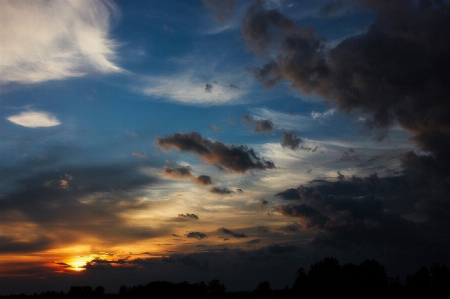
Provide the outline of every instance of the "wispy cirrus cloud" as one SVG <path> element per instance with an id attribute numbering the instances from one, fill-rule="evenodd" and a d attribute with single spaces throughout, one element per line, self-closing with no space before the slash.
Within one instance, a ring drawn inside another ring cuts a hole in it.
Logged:
<path id="1" fill-rule="evenodd" d="M 189 104 L 195 104 L 218 105 L 235 103 L 243 97 L 248 91 L 243 87 L 233 83 L 236 79 L 231 81 L 226 78 L 210 81 L 204 79 L 202 75 L 191 72 L 164 76 L 148 76 L 143 79 L 143 84 L 137 89 L 141 92 L 151 97 L 158 98 L 162 98 L 170 101 L 181 102 Z"/>
<path id="2" fill-rule="evenodd" d="M 8 117 L 6 119 L 15 124 L 18 125 L 31 128 L 59 126 L 61 124 L 60 120 L 51 114 L 51 113 L 39 111 L 26 111 L 19 114 Z"/>
<path id="3" fill-rule="evenodd" d="M 2 1 L 0 5 L 0 41 L 1 45 L 0 54 L 0 84 L 13 82 L 24 83 L 34 83 L 82 76 L 89 72 L 109 73 L 123 71 L 113 62 L 117 43 L 109 37 L 110 19 L 116 12 L 116 8 L 112 3 L 104 1 L 77 1 L 73 0 L 64 2 L 32 1 L 20 1 Z"/>
<path id="4" fill-rule="evenodd" d="M 336 109 L 331 108 L 333 109 L 329 109 L 324 112 L 314 112 L 316 111 L 311 112 L 311 117 L 312 115 L 313 119 L 324 119 L 329 117 L 333 115 L 336 111 Z"/>

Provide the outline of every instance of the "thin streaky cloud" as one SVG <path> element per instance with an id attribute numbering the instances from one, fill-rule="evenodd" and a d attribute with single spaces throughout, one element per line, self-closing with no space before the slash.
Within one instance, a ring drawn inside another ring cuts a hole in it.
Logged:
<path id="1" fill-rule="evenodd" d="M 219 105 L 237 103 L 248 91 L 243 88 L 235 88 L 235 85 L 231 83 L 220 83 L 227 82 L 226 79 L 208 81 L 198 74 L 189 72 L 182 74 L 177 74 L 166 76 L 148 76 L 143 79 L 143 84 L 137 88 L 138 91 L 153 98 L 164 99 L 169 101 L 180 102 L 188 104 Z"/>

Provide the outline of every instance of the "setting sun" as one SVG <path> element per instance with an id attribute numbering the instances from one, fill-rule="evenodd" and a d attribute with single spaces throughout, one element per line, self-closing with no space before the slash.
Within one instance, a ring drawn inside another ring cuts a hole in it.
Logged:
<path id="1" fill-rule="evenodd" d="M 71 271 L 75 271 L 78 272 L 86 270 L 86 266 L 87 262 L 89 259 L 88 257 L 78 257 L 66 263 L 70 267 L 66 268 Z"/>

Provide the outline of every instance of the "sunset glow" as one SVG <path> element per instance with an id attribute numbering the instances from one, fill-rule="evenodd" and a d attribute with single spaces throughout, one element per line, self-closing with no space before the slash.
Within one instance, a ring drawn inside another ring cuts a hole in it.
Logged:
<path id="1" fill-rule="evenodd" d="M 450 263 L 450 96 L 450 1 L 276 0 L 127 1 L 123 0 L 1 0 L 0 13 L 0 295 L 39 293 L 46 291 L 67 292 L 71 286 L 103 286 L 107 293 L 117 293 L 120 286 L 147 285 L 150 281 L 207 282 L 217 279 L 230 290 L 253 290 L 261 282 L 269 282 L 272 289 L 292 288 L 297 270 L 328 257 L 357 265 L 368 259 L 384 264 L 389 277 L 406 277 L 406 273 L 434 263 Z"/>

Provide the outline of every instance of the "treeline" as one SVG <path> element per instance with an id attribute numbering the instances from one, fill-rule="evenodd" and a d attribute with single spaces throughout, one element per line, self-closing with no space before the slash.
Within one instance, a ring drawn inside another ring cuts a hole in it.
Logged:
<path id="1" fill-rule="evenodd" d="M 358 265 L 350 264 L 339 265 L 338 260 L 334 258 L 327 258 L 316 263 L 312 264 L 307 272 L 301 267 L 297 272 L 297 276 L 294 284 L 292 288 L 292 292 L 301 298 L 324 298 L 330 296 L 343 296 L 347 298 L 450 298 L 450 275 L 449 270 L 445 264 L 433 264 L 429 269 L 424 266 L 411 275 L 407 275 L 405 283 L 401 283 L 399 277 L 393 278 L 388 278 L 385 269 L 381 264 L 374 260 L 367 260 Z"/>
<path id="2" fill-rule="evenodd" d="M 190 282 L 173 283 L 165 281 L 159 281 L 151 282 L 145 285 L 131 286 L 121 285 L 116 294 L 105 294 L 105 290 L 101 285 L 94 288 L 87 286 L 72 286 L 67 293 L 49 291 L 31 296 L 21 295 L 13 295 L 0 297 L 5 299 L 26 298 L 53 299 L 64 298 L 68 299 L 83 298 L 121 299 L 126 298 L 174 298 L 287 298 L 326 298 L 332 297 L 359 298 L 391 298 L 395 299 L 420 298 L 450 298 L 450 273 L 448 267 L 443 264 L 433 264 L 430 268 L 422 267 L 411 275 L 407 275 L 405 281 L 401 282 L 398 276 L 394 278 L 389 278 L 383 266 L 375 260 L 366 260 L 359 265 L 351 264 L 340 265 L 336 258 L 327 258 L 310 265 L 308 271 L 303 268 L 298 269 L 294 284 L 279 290 L 272 290 L 268 281 L 263 281 L 258 284 L 253 291 L 245 292 L 226 292 L 226 286 L 215 278 L 209 282 L 189 283 Z"/>

